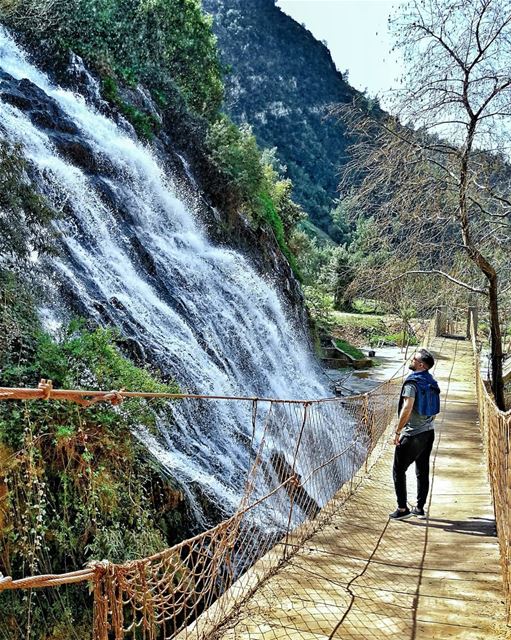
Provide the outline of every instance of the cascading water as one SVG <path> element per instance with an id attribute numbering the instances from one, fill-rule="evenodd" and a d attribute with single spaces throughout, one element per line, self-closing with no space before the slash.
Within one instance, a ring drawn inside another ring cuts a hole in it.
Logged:
<path id="1" fill-rule="evenodd" d="M 176 195 L 172 179 L 165 174 L 152 152 L 86 103 L 83 97 L 55 86 L 31 64 L 7 32 L 0 29 L 0 65 L 4 73 L 17 80 L 25 78 L 52 99 L 68 122 L 66 135 L 75 137 L 91 151 L 95 171 L 87 172 L 60 156 L 46 127 L 38 127 L 29 116 L 5 101 L 0 101 L 0 129 L 9 140 L 20 144 L 39 177 L 41 187 L 56 207 L 65 207 L 66 218 L 58 223 L 64 247 L 63 256 L 51 262 L 58 277 L 80 302 L 88 315 L 102 321 L 100 309 L 108 309 L 109 317 L 149 350 L 153 358 L 174 375 L 183 389 L 204 394 L 260 396 L 283 398 L 323 397 L 329 394 L 300 329 L 292 326 L 275 290 L 257 274 L 244 257 L 232 250 L 211 246 L 199 224 Z M 153 452 L 178 479 L 193 503 L 192 486 L 196 483 L 228 512 L 237 507 L 248 460 L 247 444 L 251 428 L 247 407 L 232 403 L 210 403 L 206 412 L 196 412 L 189 403 L 176 410 L 178 424 L 163 432 L 165 447 L 148 434 L 142 436 Z M 150 269 L 140 257 L 150 255 Z M 203 517 L 199 505 L 195 504 L 197 518 Z"/>

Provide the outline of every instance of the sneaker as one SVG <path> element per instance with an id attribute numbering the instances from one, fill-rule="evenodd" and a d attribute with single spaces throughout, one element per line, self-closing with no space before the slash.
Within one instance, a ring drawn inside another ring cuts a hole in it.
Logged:
<path id="1" fill-rule="evenodd" d="M 412 516 L 412 513 L 407 507 L 404 511 L 397 509 L 393 512 L 389 514 L 389 518 L 392 519 L 400 520 L 402 519 L 406 519 Z"/>
<path id="2" fill-rule="evenodd" d="M 411 513 L 414 517 L 415 516 L 420 519 L 425 519 L 426 517 L 426 515 L 424 509 L 421 509 L 416 506 L 412 508 Z"/>

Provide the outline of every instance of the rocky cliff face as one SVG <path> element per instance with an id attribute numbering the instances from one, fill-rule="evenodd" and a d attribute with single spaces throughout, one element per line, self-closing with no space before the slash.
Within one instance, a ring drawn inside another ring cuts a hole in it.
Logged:
<path id="1" fill-rule="evenodd" d="M 173 177 L 180 194 L 202 222 L 211 240 L 220 245 L 232 247 L 244 253 L 261 275 L 268 277 L 283 294 L 298 322 L 303 323 L 305 319 L 301 290 L 270 229 L 263 227 L 256 229 L 239 213 L 225 178 L 210 161 L 204 148 L 203 123 L 170 107 L 163 109 L 156 105 L 144 87 L 140 85 L 135 88 L 120 87 L 120 96 L 124 103 L 152 116 L 159 123 L 158 132 L 151 142 L 151 147 L 161 163 Z M 4 72 L 0 72 L 0 96 L 2 100 L 22 110 L 33 123 L 44 131 L 62 156 L 92 176 L 106 201 L 113 196 L 98 175 L 108 171 L 96 157 L 88 142 L 81 136 L 79 128 L 62 111 L 59 105 L 28 79 L 16 80 Z M 71 52 L 67 66 L 54 69 L 50 60 L 45 61 L 39 50 L 37 59 L 60 85 L 83 95 L 87 103 L 115 122 L 131 136 L 136 137 L 134 128 L 116 107 L 102 97 L 100 81 L 87 69 L 82 60 Z M 133 250 L 147 269 L 151 271 L 151 258 L 141 245 L 135 243 Z M 119 213 L 129 222 L 129 216 L 125 210 Z"/>
<path id="2" fill-rule="evenodd" d="M 277 147 L 279 156 L 295 186 L 295 196 L 315 224 L 335 238 L 340 239 L 331 221 L 330 212 L 336 193 L 339 168 L 345 161 L 345 152 L 348 140 L 342 127 L 328 114 L 332 105 L 349 102 L 361 95 L 348 84 L 337 69 L 326 46 L 315 39 L 309 31 L 281 11 L 272 0 L 259 0 L 249 3 L 242 0 L 203 0 L 203 8 L 213 16 L 214 27 L 223 61 L 230 70 L 226 78 L 226 109 L 234 120 L 251 124 L 262 146 Z"/>
<path id="3" fill-rule="evenodd" d="M 152 240 L 143 234 L 153 232 L 153 228 L 144 229 L 143 224 L 161 224 L 169 214 L 161 208 L 161 203 L 147 203 L 153 207 L 150 218 L 144 219 L 144 179 L 136 163 L 147 163 L 146 154 L 135 144 L 133 128 L 118 111 L 101 98 L 100 83 L 73 54 L 67 67 L 59 70 L 60 83 L 85 96 L 85 102 L 74 104 L 34 68 L 22 61 L 7 36 L 3 36 L 5 43 L 4 68 L 0 73 L 0 104 L 4 104 L 4 137 L 25 147 L 34 171 L 34 178 L 63 212 L 62 251 L 75 273 L 86 281 L 90 291 L 84 296 L 82 283 L 62 287 L 74 311 L 123 328 L 130 338 L 141 329 L 117 294 L 105 298 L 104 284 L 95 279 L 93 271 L 94 252 L 103 252 L 107 242 L 121 240 L 123 256 L 163 299 L 170 298 L 176 304 L 177 282 L 169 282 L 170 272 L 182 282 L 182 300 L 178 303 L 186 314 L 187 296 L 196 294 L 171 259 L 184 260 L 188 247 L 181 239 L 176 245 L 181 257 L 158 255 L 158 247 L 151 246 Z M 256 230 L 232 208 L 225 182 L 208 161 L 203 146 L 194 144 L 201 136 L 193 121 L 175 118 L 169 109 L 161 112 L 141 86 L 122 90 L 122 99 L 161 121 L 161 127 L 150 148 L 150 155 L 156 162 L 152 170 L 145 165 L 143 169 L 149 179 L 167 180 L 163 175 L 156 177 L 162 168 L 172 181 L 172 190 L 187 210 L 186 216 L 179 211 L 171 210 L 171 216 L 179 216 L 179 225 L 189 226 L 191 233 L 201 234 L 205 231 L 219 249 L 221 259 L 217 269 L 227 269 L 222 252 L 228 254 L 231 248 L 240 249 L 251 265 L 286 298 L 288 319 L 303 336 L 305 321 L 300 289 L 269 228 L 262 227 Z M 243 304 L 252 305 L 250 297 L 259 286 L 248 271 L 247 290 L 234 292 L 236 284 L 223 282 L 220 272 L 214 280 L 210 277 L 211 291 L 203 290 L 201 304 L 214 305 L 209 296 L 215 297 L 214 308 L 221 311 L 223 295 L 227 296 L 225 305 L 232 304 L 232 295 L 244 297 Z M 102 242 L 99 235 L 88 237 L 86 226 L 91 222 L 85 217 L 87 206 L 97 218 L 97 226 L 110 217 L 118 229 L 119 238 L 109 237 Z M 192 331 L 199 333 L 204 317 L 198 314 L 192 322 Z M 46 155 L 57 154 L 53 163 L 66 163 L 56 174 Z M 176 243 L 174 221 L 169 219 L 169 240 Z M 194 229 L 188 211 L 202 222 L 202 228 Z M 197 247 L 191 244 L 189 262 L 197 259 Z M 112 281 L 112 291 L 132 284 Z M 161 196 L 163 185 L 154 187 L 157 197 Z M 19 118 L 18 109 L 30 124 L 32 129 Z M 126 152 L 121 148 L 109 148 L 113 145 L 126 145 Z M 201 262 L 195 269 L 210 269 Z M 267 321 L 284 322 L 280 316 Z M 227 348 L 220 338 L 218 349 Z M 17 113 L 11 113 L 6 105 L 14 107 Z M 261 292 L 257 292 L 257 303 L 261 302 Z M 215 290 L 215 281 L 224 291 Z M 103 115 L 116 124 L 110 126 Z"/>
<path id="4" fill-rule="evenodd" d="M 22 149 L 30 168 L 32 181 L 62 215 L 55 223 L 59 233 L 59 256 L 38 259 L 47 283 L 54 288 L 45 317 L 57 322 L 76 312 L 93 324 L 117 327 L 135 362 L 153 367 L 176 380 L 181 389 L 208 395 L 292 398 L 323 397 L 329 392 L 307 344 L 306 327 L 277 293 L 288 277 L 288 300 L 294 299 L 294 280 L 277 249 L 272 249 L 273 237 L 256 238 L 252 229 L 243 226 L 243 220 L 227 225 L 225 216 L 211 206 L 191 154 L 186 158 L 171 137 L 163 115 L 161 132 L 150 147 L 139 142 L 123 119 L 103 104 L 95 91 L 95 81 L 85 69 L 80 70 L 92 106 L 78 96 L 55 85 L 45 74 L 31 64 L 7 33 L 0 31 L 0 128 L 8 143 Z M 235 504 L 249 453 L 232 435 L 251 427 L 237 406 L 209 403 L 206 408 L 183 402 L 176 410 L 177 429 L 163 421 L 157 425 L 166 444 L 163 448 L 150 433 L 143 433 L 148 447 L 165 468 L 178 472 L 182 486 L 194 485 L 201 476 L 221 503 L 226 496 Z M 225 488 L 218 462 L 229 450 L 229 487 Z M 249 247 L 254 260 L 226 245 L 227 239 Z M 149 100 L 141 88 L 125 90 L 124 99 L 130 99 Z M 205 227 L 213 228 L 223 242 L 211 242 Z M 257 250 L 265 241 L 270 249 Z"/>

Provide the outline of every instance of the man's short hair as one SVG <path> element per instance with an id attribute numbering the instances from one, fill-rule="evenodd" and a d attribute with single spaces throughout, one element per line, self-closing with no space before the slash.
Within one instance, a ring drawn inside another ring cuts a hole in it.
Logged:
<path id="1" fill-rule="evenodd" d="M 417 352 L 420 356 L 420 360 L 428 367 L 428 370 L 432 368 L 434 366 L 435 362 L 433 355 L 427 349 L 423 348 L 417 350 Z"/>

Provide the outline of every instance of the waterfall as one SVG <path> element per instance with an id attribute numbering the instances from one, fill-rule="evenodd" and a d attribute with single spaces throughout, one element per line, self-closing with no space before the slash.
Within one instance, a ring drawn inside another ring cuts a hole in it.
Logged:
<path id="1" fill-rule="evenodd" d="M 47 128 L 37 125 L 26 114 L 6 101 L 0 101 L 0 130 L 12 142 L 19 143 L 39 179 L 42 190 L 57 208 L 63 208 L 66 216 L 56 223 L 62 236 L 63 254 L 51 262 L 55 275 L 79 301 L 89 316 L 102 322 L 100 308 L 105 308 L 122 330 L 143 345 L 164 369 L 172 373 L 183 390 L 204 394 L 304 398 L 324 397 L 330 393 L 309 349 L 304 331 L 293 323 L 272 283 L 258 275 L 247 259 L 236 251 L 210 243 L 200 223 L 178 195 L 172 176 L 167 175 L 152 150 L 86 103 L 83 97 L 54 85 L 47 76 L 32 65 L 25 54 L 5 30 L 0 30 L 0 68 L 16 80 L 26 78 L 56 104 L 71 124 L 69 133 L 90 150 L 94 172 L 84 170 L 58 152 Z M 198 412 L 191 403 L 176 410 L 177 426 L 161 425 L 162 439 L 142 432 L 138 434 L 194 500 L 193 486 L 197 484 L 228 513 L 238 505 L 248 458 L 247 443 L 251 434 L 250 407 L 219 401 Z M 200 505 L 195 504 L 197 518 L 203 517 Z M 58 317 L 60 312 L 57 303 L 50 313 Z M 149 256 L 150 269 L 140 256 Z"/>

